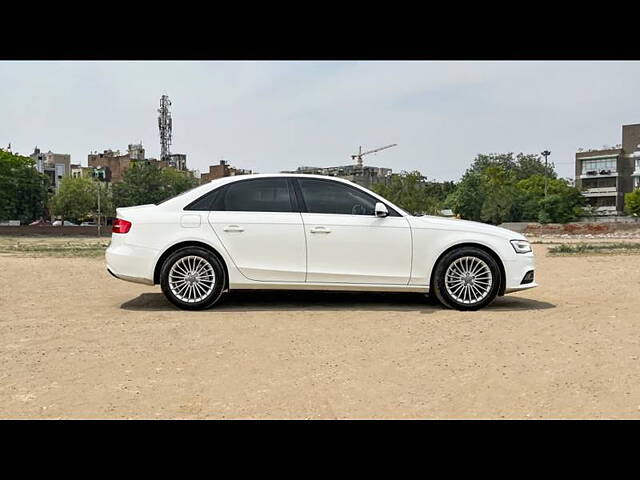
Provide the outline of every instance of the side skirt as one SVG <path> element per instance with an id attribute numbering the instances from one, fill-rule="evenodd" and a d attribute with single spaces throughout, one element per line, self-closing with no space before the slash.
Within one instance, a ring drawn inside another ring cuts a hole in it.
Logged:
<path id="1" fill-rule="evenodd" d="M 410 292 L 429 293 L 429 286 L 421 285 L 395 285 L 373 284 L 335 283 L 293 283 L 257 282 L 255 283 L 234 283 L 230 284 L 230 290 L 256 289 L 257 290 L 324 290 L 349 291 L 368 291 L 391 292 Z"/>

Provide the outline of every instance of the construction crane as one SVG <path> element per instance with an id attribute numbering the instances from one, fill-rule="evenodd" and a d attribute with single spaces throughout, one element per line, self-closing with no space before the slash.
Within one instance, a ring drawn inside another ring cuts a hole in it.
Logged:
<path id="1" fill-rule="evenodd" d="M 388 145 L 371 150 L 364 152 L 362 152 L 362 148 L 360 145 L 359 149 L 359 153 L 357 154 L 351 155 L 352 160 L 358 159 L 357 160 L 357 164 L 359 167 L 363 167 L 363 162 L 362 157 L 365 155 L 372 153 L 378 152 L 398 145 L 399 144 L 392 144 Z"/>

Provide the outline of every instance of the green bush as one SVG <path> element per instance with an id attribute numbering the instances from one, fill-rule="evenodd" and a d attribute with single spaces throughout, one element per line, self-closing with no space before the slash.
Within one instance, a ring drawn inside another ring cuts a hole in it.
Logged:
<path id="1" fill-rule="evenodd" d="M 637 189 L 629 193 L 625 194 L 625 210 L 629 215 L 636 216 L 640 216 L 640 189 Z"/>

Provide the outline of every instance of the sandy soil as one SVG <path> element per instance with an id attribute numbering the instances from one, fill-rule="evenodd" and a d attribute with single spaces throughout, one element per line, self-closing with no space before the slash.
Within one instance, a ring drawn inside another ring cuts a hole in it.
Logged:
<path id="1" fill-rule="evenodd" d="M 638 306 L 640 256 L 546 257 L 544 245 L 536 245 L 539 288 L 504 297 L 480 312 L 447 311 L 413 294 L 284 293 L 260 292 L 230 294 L 219 308 L 203 312 L 181 312 L 167 303 L 158 288 L 123 282 L 108 276 L 100 258 L 20 258 L 0 255 L 0 418 L 532 418 L 640 418 L 640 317 Z"/>

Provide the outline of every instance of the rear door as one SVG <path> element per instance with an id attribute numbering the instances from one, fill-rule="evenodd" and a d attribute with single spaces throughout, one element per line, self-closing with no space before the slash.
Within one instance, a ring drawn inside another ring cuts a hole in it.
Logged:
<path id="1" fill-rule="evenodd" d="M 294 208 L 295 200 L 287 177 L 271 177 L 236 181 L 222 187 L 213 202 L 209 216 L 209 223 L 241 273 L 251 280 L 271 282 L 304 282 L 306 270 L 306 256 L 305 235 L 300 213 Z"/>
<path id="2" fill-rule="evenodd" d="M 302 196 L 304 209 L 302 214 L 307 242 L 307 282 L 330 282 L 370 284 L 408 284 L 411 272 L 412 243 L 410 226 L 406 219 L 387 204 L 390 215 L 383 218 L 375 216 L 374 210 L 377 199 L 362 190 L 344 183 L 330 180 L 298 178 L 299 192 Z"/>

